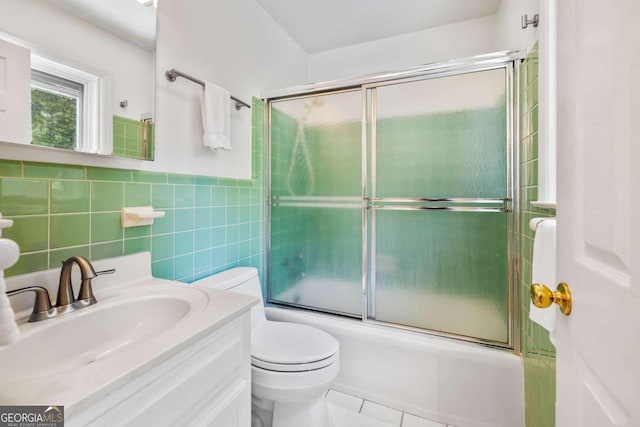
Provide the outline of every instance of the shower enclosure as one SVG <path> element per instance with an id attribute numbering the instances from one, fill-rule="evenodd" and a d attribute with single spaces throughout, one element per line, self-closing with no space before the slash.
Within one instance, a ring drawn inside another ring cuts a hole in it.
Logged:
<path id="1" fill-rule="evenodd" d="M 269 94 L 269 203 L 268 302 L 344 315 L 406 329 L 417 330 L 510 348 L 514 347 L 514 279 L 512 251 L 516 242 L 514 223 L 515 175 L 513 171 L 517 129 L 514 117 L 517 93 L 516 53 L 501 53 L 355 80 L 296 88 Z"/>

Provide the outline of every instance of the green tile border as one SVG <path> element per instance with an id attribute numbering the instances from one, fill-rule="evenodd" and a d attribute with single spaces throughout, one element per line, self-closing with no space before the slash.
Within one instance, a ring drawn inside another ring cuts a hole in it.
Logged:
<path id="1" fill-rule="evenodd" d="M 23 173 L 22 162 L 18 161 L 8 160 L 0 160 L 0 177 L 22 177 Z"/>
<path id="2" fill-rule="evenodd" d="M 168 183 L 167 173 L 152 172 L 140 171 L 133 170 L 132 173 L 132 178 L 134 182 L 159 183 Z"/>
<path id="3" fill-rule="evenodd" d="M 108 168 L 92 167 L 86 167 L 87 179 L 94 181 L 108 181 L 131 182 L 132 180 L 132 171 L 130 170 Z"/>
<path id="4" fill-rule="evenodd" d="M 24 176 L 30 178 L 45 178 L 68 179 L 85 179 L 85 168 L 81 166 L 59 164 L 37 163 L 24 163 Z"/>

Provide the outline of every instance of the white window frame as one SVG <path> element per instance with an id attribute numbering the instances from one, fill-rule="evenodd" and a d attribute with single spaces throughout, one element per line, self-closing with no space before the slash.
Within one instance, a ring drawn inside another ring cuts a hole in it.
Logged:
<path id="1" fill-rule="evenodd" d="M 31 62 L 32 69 L 78 83 L 83 86 L 83 98 L 81 115 L 82 127 L 81 132 L 78 136 L 75 151 L 110 155 L 113 147 L 112 134 L 112 105 L 107 101 L 110 90 L 110 78 L 97 76 L 88 72 L 66 65 L 32 53 Z"/>
<path id="2" fill-rule="evenodd" d="M 59 76 L 43 72 L 32 68 L 31 71 L 31 87 L 42 91 L 51 93 L 60 96 L 68 97 L 76 100 L 76 130 L 74 138 L 73 150 L 76 150 L 81 139 L 84 125 L 83 109 L 84 99 L 84 85 L 78 82 L 71 80 L 65 79 Z M 33 94 L 32 96 L 32 104 L 33 102 Z"/>

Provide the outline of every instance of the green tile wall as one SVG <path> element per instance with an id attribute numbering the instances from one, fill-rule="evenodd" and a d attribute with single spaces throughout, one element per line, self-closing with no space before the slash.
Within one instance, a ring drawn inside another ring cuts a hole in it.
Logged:
<path id="1" fill-rule="evenodd" d="M 531 272 L 531 265 L 534 233 L 529 229 L 529 220 L 534 217 L 555 216 L 555 210 L 541 209 L 531 206 L 530 202 L 537 200 L 538 182 L 537 172 L 538 162 L 538 48 L 536 44 L 520 67 L 521 77 L 521 139 L 520 144 L 521 244 L 520 262 L 521 266 L 521 341 L 525 370 L 525 414 L 527 427 L 551 427 L 555 425 L 555 349 L 549 340 L 549 335 L 547 331 L 529 319 Z"/>
<path id="2" fill-rule="evenodd" d="M 7 277 L 60 266 L 62 259 L 79 254 L 94 260 L 151 250 L 153 275 L 157 277 L 188 282 L 236 266 L 256 266 L 262 271 L 264 248 L 264 180 L 263 119 L 264 109 L 262 101 L 254 98 L 252 108 L 252 180 L 244 180 L 115 169 L 6 160 L 0 160 L 0 213 L 14 220 L 14 227 L 4 230 L 4 236 L 15 240 L 21 248 L 20 262 L 4 272 Z M 151 205 L 166 212 L 166 216 L 155 220 L 153 225 L 123 229 L 120 225 L 120 211 L 123 207 Z"/>
<path id="3" fill-rule="evenodd" d="M 506 162 L 506 110 L 504 102 L 500 102 L 494 107 L 481 107 L 378 119 L 376 124 L 377 170 L 378 181 L 376 197 L 423 197 L 427 195 L 434 198 L 506 198 L 507 173 Z"/>
<path id="4" fill-rule="evenodd" d="M 326 278 L 354 282 L 353 292 L 360 292 L 362 243 L 361 234 L 361 210 L 273 207 L 271 219 L 271 295 L 275 296 L 296 284 L 305 275 L 321 275 Z M 294 153 L 298 121 L 273 107 L 271 127 L 272 137 L 271 173 L 272 195 L 289 195 L 289 189 L 296 195 L 315 196 L 350 196 L 361 197 L 361 182 L 360 123 L 349 122 L 304 128 L 307 149 L 314 164 L 310 173 L 301 147 Z M 315 177 L 313 188 L 309 182 L 311 172 Z M 320 307 L 328 310 L 333 307 Z"/>
<path id="5" fill-rule="evenodd" d="M 152 160 L 154 157 L 155 125 L 151 122 L 145 123 L 139 120 L 134 120 L 114 115 L 113 118 L 113 155 L 123 157 L 137 159 Z M 144 127 L 147 126 L 147 145 L 146 150 L 144 144 Z"/>

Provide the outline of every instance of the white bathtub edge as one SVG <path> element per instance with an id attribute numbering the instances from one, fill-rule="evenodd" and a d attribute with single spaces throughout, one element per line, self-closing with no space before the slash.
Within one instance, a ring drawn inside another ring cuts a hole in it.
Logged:
<path id="1" fill-rule="evenodd" d="M 341 372 L 334 385 L 335 389 L 420 416 L 462 427 L 511 427 L 524 426 L 524 390 L 523 363 L 520 357 L 507 351 L 413 332 L 405 332 L 379 326 L 364 324 L 357 320 L 293 309 L 266 307 L 267 318 L 271 320 L 286 321 L 308 324 L 324 330 L 337 338 L 341 346 Z"/>

